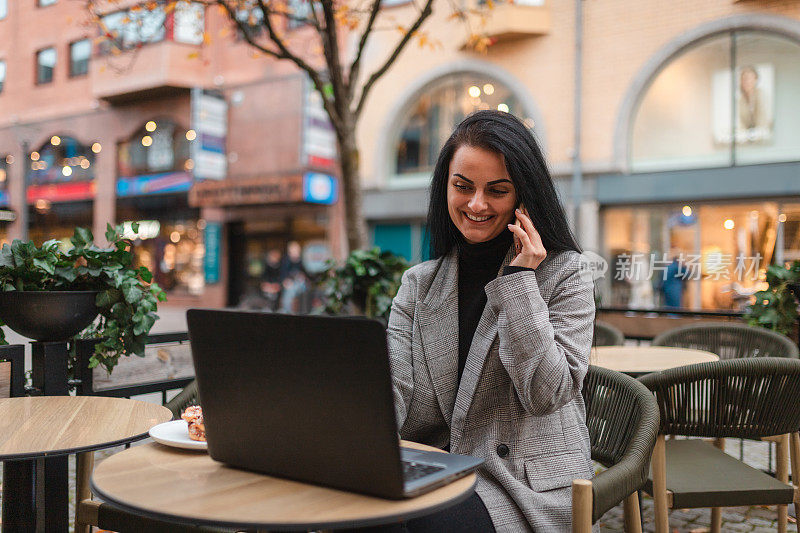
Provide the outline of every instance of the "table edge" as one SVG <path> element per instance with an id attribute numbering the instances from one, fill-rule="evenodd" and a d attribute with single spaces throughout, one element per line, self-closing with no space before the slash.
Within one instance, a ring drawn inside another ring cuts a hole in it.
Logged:
<path id="1" fill-rule="evenodd" d="M 464 501 L 474 493 L 477 482 L 477 472 L 473 471 L 465 476 L 452 481 L 456 482 L 471 476 L 473 480 L 469 488 L 457 496 L 445 502 L 423 509 L 356 521 L 351 520 L 327 522 L 309 522 L 283 523 L 226 521 L 178 516 L 145 509 L 123 503 L 96 487 L 93 474 L 90 481 L 92 492 L 104 500 L 104 502 L 123 510 L 144 517 L 181 525 L 211 527 L 273 529 L 281 531 L 307 531 L 311 529 L 328 529 L 359 528 L 383 525 L 429 515 L 448 508 Z M 382 498 L 391 501 L 402 501 L 406 500 L 393 500 Z"/>
<path id="2" fill-rule="evenodd" d="M 0 455 L 0 462 L 12 461 L 31 460 L 41 458 L 46 458 L 83 453 L 123 445 L 145 439 L 149 437 L 149 430 L 143 433 L 117 440 L 91 445 L 73 448 L 66 448 L 54 450 L 31 452 L 9 455 Z"/>

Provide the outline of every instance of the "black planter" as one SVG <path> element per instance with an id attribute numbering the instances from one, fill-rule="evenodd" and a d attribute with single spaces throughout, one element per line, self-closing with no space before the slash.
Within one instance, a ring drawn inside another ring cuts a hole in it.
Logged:
<path id="1" fill-rule="evenodd" d="M 28 338 L 38 341 L 61 341 L 69 339 L 89 325 L 99 313 L 94 301 L 99 291 L 9 291 L 0 293 L 0 317 L 10 329 Z"/>

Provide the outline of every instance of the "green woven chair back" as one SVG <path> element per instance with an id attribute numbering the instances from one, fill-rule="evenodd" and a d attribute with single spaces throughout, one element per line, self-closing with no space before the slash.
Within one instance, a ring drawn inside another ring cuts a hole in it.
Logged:
<path id="1" fill-rule="evenodd" d="M 181 413 L 188 407 L 192 405 L 200 405 L 199 396 L 196 379 L 187 385 L 182 391 L 164 406 L 172 411 L 174 418 L 180 418 Z"/>
<path id="2" fill-rule="evenodd" d="M 615 371 L 590 365 L 583 386 L 582 392 L 586 408 L 586 420 L 589 431 L 592 458 L 609 468 L 597 475 L 593 481 L 593 522 L 643 485 L 647 478 L 652 450 L 657 436 L 659 424 L 658 409 L 653 394 L 634 378 Z"/>
<path id="3" fill-rule="evenodd" d="M 779 357 L 798 358 L 798 346 L 786 336 L 761 328 L 733 322 L 713 322 L 680 327 L 663 333 L 654 338 L 652 345 L 657 346 L 670 346 L 705 350 L 716 354 L 723 360 L 736 358 L 757 357 Z"/>
<path id="4" fill-rule="evenodd" d="M 689 365 L 643 376 L 639 380 L 656 394 L 661 420 L 661 433 L 702 437 L 730 437 L 754 439 L 797 431 L 800 426 L 800 359 L 758 357 Z"/>
<path id="5" fill-rule="evenodd" d="M 610 324 L 600 321 L 595 321 L 594 332 L 593 346 L 615 346 L 624 344 L 624 335 L 622 331 Z"/>

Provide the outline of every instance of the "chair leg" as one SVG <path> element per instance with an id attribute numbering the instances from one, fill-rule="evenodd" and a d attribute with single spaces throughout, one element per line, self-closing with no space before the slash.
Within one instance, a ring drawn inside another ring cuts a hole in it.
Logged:
<path id="1" fill-rule="evenodd" d="M 592 484 L 590 480 L 577 479 L 572 482 L 572 533 L 591 533 L 592 529 Z"/>
<path id="2" fill-rule="evenodd" d="M 635 491 L 624 500 L 624 528 L 626 533 L 642 533 L 642 527 L 638 492 Z"/>
<path id="3" fill-rule="evenodd" d="M 715 508 L 711 508 L 711 522 L 710 529 L 711 533 L 720 533 L 721 529 L 722 518 L 721 514 L 722 508 L 718 507 L 713 507 Z"/>
<path id="4" fill-rule="evenodd" d="M 655 527 L 656 533 L 669 533 L 669 525 L 667 499 L 666 476 L 665 437 L 663 434 L 659 434 L 656 441 L 652 457 L 653 491 L 655 518 Z"/>
<path id="5" fill-rule="evenodd" d="M 791 467 L 792 483 L 795 488 L 795 499 L 794 497 L 795 513 L 800 512 L 800 497 L 798 497 L 800 484 L 800 433 L 796 432 L 790 435 L 790 449 Z"/>
<path id="6" fill-rule="evenodd" d="M 76 509 L 75 532 L 91 532 L 92 526 L 98 526 L 99 513 L 99 509 L 101 505 L 100 501 L 87 499 L 77 502 Z"/>
<path id="7" fill-rule="evenodd" d="M 789 474 L 788 470 L 789 466 L 789 435 L 781 435 L 777 442 L 776 449 L 776 478 L 780 481 L 788 484 L 789 478 Z M 788 513 L 788 509 L 787 505 L 778 505 L 778 529 L 779 533 L 786 533 L 787 529 Z"/>
<path id="8" fill-rule="evenodd" d="M 75 525 L 75 533 L 90 533 L 92 527 L 87 523 L 80 523 L 79 518 L 78 507 L 86 500 L 91 500 L 90 479 L 94 464 L 94 452 L 84 452 L 76 455 L 76 502 Z"/>

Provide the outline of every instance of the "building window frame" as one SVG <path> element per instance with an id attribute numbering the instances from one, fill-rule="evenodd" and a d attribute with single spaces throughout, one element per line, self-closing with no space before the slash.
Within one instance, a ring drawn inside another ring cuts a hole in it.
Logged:
<path id="1" fill-rule="evenodd" d="M 69 43 L 69 78 L 83 77 L 87 76 L 89 71 L 89 66 L 92 54 L 92 47 L 91 40 L 87 38 L 83 38 Z M 77 60 L 74 58 L 76 46 L 83 45 L 84 43 L 88 44 L 88 55 L 84 58 Z"/>
<path id="2" fill-rule="evenodd" d="M 52 83 L 55 77 L 55 72 L 57 61 L 57 50 L 55 46 L 49 46 L 36 51 L 35 56 L 35 83 L 37 86 L 42 85 L 46 85 Z M 41 64 L 41 58 L 43 53 L 49 52 L 52 51 L 53 57 L 53 63 L 51 67 L 49 67 L 49 74 L 45 74 L 48 67 Z"/>

